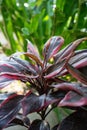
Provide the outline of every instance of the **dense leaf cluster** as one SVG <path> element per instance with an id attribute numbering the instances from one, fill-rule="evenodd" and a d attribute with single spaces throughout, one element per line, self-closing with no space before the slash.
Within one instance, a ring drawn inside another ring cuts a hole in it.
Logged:
<path id="1" fill-rule="evenodd" d="M 64 42 L 63 38 L 59 36 L 53 36 L 45 43 L 42 54 L 43 58 L 40 55 L 38 51 L 33 45 L 30 41 L 28 41 L 27 52 L 18 53 L 14 54 L 11 56 L 6 60 L 0 61 L 0 88 L 2 89 L 15 80 L 19 80 L 25 83 L 29 83 L 30 88 L 28 92 L 27 92 L 23 95 L 19 95 L 15 93 L 14 93 L 10 95 L 6 95 L 5 98 L 1 99 L 0 110 L 0 130 L 4 129 L 4 128 L 16 125 L 20 125 L 24 126 L 29 130 L 49 130 L 51 129 L 49 124 L 45 119 L 46 117 L 53 108 L 58 106 L 59 107 L 66 107 L 68 108 L 77 110 L 82 107 L 85 108 L 87 105 L 87 77 L 84 72 L 83 69 L 87 72 L 85 68 L 87 65 L 87 50 L 81 50 L 75 51 L 76 47 L 82 42 L 86 40 L 87 40 L 87 38 L 82 38 L 75 41 L 71 43 L 67 46 L 64 49 L 60 50 Z M 41 119 L 37 119 L 32 122 L 26 117 L 28 114 L 36 112 L 41 116 Z M 77 81 L 73 81 L 73 82 L 67 80 L 62 77 L 67 76 L 67 74 L 69 74 L 74 77 Z M 52 130 L 62 130 L 62 123 L 61 125 L 53 127 Z M 24 55 L 29 58 L 29 61 L 24 60 L 18 57 L 22 55 Z M 19 113 L 22 108 L 23 113 Z M 50 105 L 51 107 L 48 106 Z"/>

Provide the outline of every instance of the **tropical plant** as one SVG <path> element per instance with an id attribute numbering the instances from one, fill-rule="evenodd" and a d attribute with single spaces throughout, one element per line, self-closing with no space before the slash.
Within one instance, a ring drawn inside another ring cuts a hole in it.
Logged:
<path id="1" fill-rule="evenodd" d="M 70 42 L 82 37 L 87 36 L 87 0 L 71 0 L 71 2 L 70 2 L 67 0 L 22 0 L 11 0 L 9 1 L 5 0 L 1 0 L 0 3 L 0 29 L 3 33 L 7 41 L 10 45 L 10 48 L 7 48 L 8 46 L 3 47 L 4 52 L 9 55 L 16 52 L 17 51 L 26 51 L 27 45 L 27 41 L 26 43 L 25 38 L 30 40 L 33 43 L 37 45 L 41 53 L 41 51 L 42 47 L 43 49 L 43 45 L 47 40 L 48 38 L 54 35 L 61 35 L 65 40 L 65 46 Z M 87 45 L 86 44 L 79 46 L 82 48 L 87 47 Z M 3 41 L 2 44 L 3 46 Z M 40 44 L 39 42 L 40 40 Z"/>
<path id="2" fill-rule="evenodd" d="M 87 73 L 86 69 L 85 68 L 87 66 L 87 50 L 81 50 L 75 51 L 76 47 L 82 42 L 86 40 L 87 40 L 87 38 L 82 38 L 75 41 L 71 43 L 67 46 L 64 49 L 60 50 L 64 42 L 63 38 L 59 36 L 53 36 L 45 43 L 43 51 L 43 58 L 41 57 L 40 56 L 38 51 L 33 45 L 30 41 L 28 41 L 27 52 L 22 52 L 16 53 L 12 55 L 8 58 L 6 60 L 0 61 L 0 88 L 2 89 L 15 80 L 20 80 L 25 83 L 28 88 L 28 93 L 27 91 L 24 95 L 20 95 L 16 93 L 10 94 L 12 95 L 7 95 L 5 96 L 5 100 L 3 99 L 1 100 L 0 109 L 0 130 L 1 130 L 8 127 L 16 125 L 20 125 L 24 126 L 29 130 L 51 130 L 49 123 L 45 119 L 50 112 L 51 111 L 56 107 L 64 107 L 76 110 L 82 109 L 82 108 L 86 109 L 87 101 L 87 78 L 85 74 L 86 73 Z M 72 115 L 68 117 L 67 116 L 66 120 L 58 126 L 58 124 L 52 128 L 52 130 L 65 130 L 64 127 L 63 123 L 67 121 L 68 120 L 67 117 L 68 118 L 72 119 Z M 36 119 L 31 122 L 27 116 L 31 113 L 33 113 L 36 112 L 40 115 L 40 119 Z M 68 75 L 68 74 L 72 75 L 75 79 L 73 82 L 69 81 L 63 77 Z M 29 58 L 29 61 L 24 60 L 19 57 L 19 56 L 24 55 Z M 85 69 L 85 73 L 82 71 Z M 22 109 L 23 112 L 19 111 Z M 75 116 L 77 114 L 74 114 L 74 118 Z M 68 128 L 68 124 L 67 127 L 65 128 Z"/>

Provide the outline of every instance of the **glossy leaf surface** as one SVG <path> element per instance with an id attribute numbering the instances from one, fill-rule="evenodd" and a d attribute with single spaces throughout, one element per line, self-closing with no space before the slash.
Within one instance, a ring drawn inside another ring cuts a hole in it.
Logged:
<path id="1" fill-rule="evenodd" d="M 65 40 L 61 37 L 55 36 L 51 38 L 46 42 L 46 43 L 44 47 L 44 51 L 43 52 L 45 60 L 47 61 L 55 55 L 60 49 L 60 48 L 62 45 L 64 41 Z"/>
<path id="2" fill-rule="evenodd" d="M 61 101 L 60 100 L 59 106 L 64 106 L 74 108 L 72 107 L 77 107 L 86 106 L 87 104 L 87 88 L 85 87 L 83 87 L 82 90 L 84 94 L 82 95 L 76 93 L 72 91 L 69 91 Z"/>
<path id="3" fill-rule="evenodd" d="M 82 82 L 82 83 L 87 85 L 87 76 L 82 73 L 74 67 L 69 64 L 68 63 L 67 68 L 70 74 L 78 80 Z"/>
<path id="4" fill-rule="evenodd" d="M 65 48 L 58 53 L 55 57 L 56 62 L 58 62 L 60 60 L 65 58 L 69 55 L 71 54 L 69 53 L 73 54 L 73 53 L 76 48 L 82 41 L 87 40 L 87 38 L 82 38 L 80 39 L 79 39 L 66 46 Z"/>
<path id="5" fill-rule="evenodd" d="M 19 111 L 21 107 L 21 101 L 23 97 L 23 96 L 15 94 L 14 94 L 8 98 L 0 104 L 0 129 L 2 129 L 6 127 L 7 124 L 8 126 L 8 122 L 9 123 L 14 119 L 16 115 Z"/>
<path id="6" fill-rule="evenodd" d="M 33 112 L 40 111 L 40 109 L 44 106 L 45 96 L 46 95 L 38 96 L 30 92 L 28 93 L 27 93 L 22 102 L 23 107 L 23 111 L 24 115 L 26 115 Z"/>

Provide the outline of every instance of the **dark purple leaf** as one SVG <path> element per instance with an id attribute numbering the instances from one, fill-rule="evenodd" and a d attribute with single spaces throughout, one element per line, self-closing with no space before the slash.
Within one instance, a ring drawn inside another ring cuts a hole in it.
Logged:
<path id="1" fill-rule="evenodd" d="M 85 66 L 87 66 L 87 50 L 79 50 L 81 51 L 76 51 L 73 57 L 70 58 L 69 63 L 70 64 L 77 68 L 81 68 Z"/>
<path id="2" fill-rule="evenodd" d="M 37 72 L 37 68 L 33 65 L 31 64 L 27 61 L 16 57 L 12 57 L 13 60 L 17 62 L 17 65 L 18 63 L 20 65 L 20 69 L 22 68 L 23 68 L 23 72 L 30 74 L 36 75 L 37 74 L 36 70 Z M 22 71 L 19 70 L 19 71 L 20 72 Z"/>
<path id="3" fill-rule="evenodd" d="M 13 93 L 0 93 L 0 105 L 1 103 L 1 102 L 5 100 L 11 95 L 13 95 Z"/>
<path id="4" fill-rule="evenodd" d="M 58 36 L 54 36 L 50 38 L 46 43 L 44 47 L 43 53 L 45 61 L 46 60 L 47 61 L 51 58 L 59 51 L 61 47 L 64 42 L 64 39 L 62 37 Z"/>
<path id="5" fill-rule="evenodd" d="M 28 117 L 24 117 L 23 115 L 18 113 L 14 119 L 6 126 L 6 128 L 11 126 L 20 125 L 28 128 L 30 124 L 30 121 Z"/>
<path id="6" fill-rule="evenodd" d="M 40 57 L 37 47 L 35 47 L 28 39 L 27 51 L 27 52 L 36 56 L 39 58 Z"/>
<path id="7" fill-rule="evenodd" d="M 57 84 L 58 83 L 63 83 L 67 81 L 58 77 L 52 77 L 54 78 L 46 79 L 46 83 L 47 81 L 49 85 L 53 84 L 53 83 Z"/>
<path id="8" fill-rule="evenodd" d="M 83 66 L 85 67 L 79 68 L 79 71 L 85 75 L 87 75 L 87 66 Z"/>
<path id="9" fill-rule="evenodd" d="M 57 101 L 57 103 L 65 96 L 66 92 L 64 91 L 56 91 L 58 92 L 54 92 L 50 94 L 49 94 L 46 96 L 45 94 L 40 96 L 38 96 L 30 92 L 26 95 L 22 102 L 23 110 L 23 112 L 25 116 L 30 113 L 35 112 L 37 112 L 51 104 L 56 103 Z"/>
<path id="10" fill-rule="evenodd" d="M 52 87 L 57 88 L 59 90 L 70 91 L 74 91 L 78 93 L 79 94 L 83 95 L 83 93 L 82 88 L 80 83 L 73 83 L 63 82 L 65 83 L 60 83 L 56 85 L 52 85 Z"/>
<path id="11" fill-rule="evenodd" d="M 1 130 L 7 126 L 8 124 L 9 123 L 13 120 L 20 109 L 21 107 L 21 101 L 23 98 L 23 96 L 21 95 L 14 94 L 12 95 L 0 104 L 0 130 Z"/>
<path id="12" fill-rule="evenodd" d="M 54 78 L 52 77 L 59 75 L 57 74 L 61 74 L 59 73 L 64 69 L 66 62 L 66 60 L 64 60 L 60 62 L 50 66 L 50 67 L 47 68 L 46 72 L 46 76 L 43 77 L 47 79 Z"/>
<path id="13" fill-rule="evenodd" d="M 22 52 L 18 53 L 16 53 L 11 56 L 11 58 L 17 58 L 19 56 L 24 55 L 36 62 L 38 65 L 43 66 L 42 63 L 41 59 L 39 58 L 41 57 L 39 57 L 33 53 L 25 52 L 20 53 Z"/>
<path id="14" fill-rule="evenodd" d="M 59 126 L 56 130 L 87 130 L 87 111 L 83 110 L 78 110 L 80 111 L 77 111 L 71 114 L 62 121 Z"/>
<path id="15" fill-rule="evenodd" d="M 40 111 L 41 109 L 42 108 L 43 108 L 45 100 L 45 95 L 43 95 L 39 96 L 34 94 L 30 92 L 29 93 L 28 92 L 22 102 L 23 110 L 23 114 L 26 115 L 33 112 Z"/>
<path id="16" fill-rule="evenodd" d="M 10 60 L 8 61 L 4 61 L 0 62 L 0 88 L 2 88 L 8 85 L 14 80 L 20 80 L 24 82 L 27 82 L 29 78 L 30 79 L 34 78 L 34 79 L 38 77 L 38 75 L 36 75 L 36 73 L 32 65 L 30 66 L 29 64 L 29 68 L 27 68 L 28 66 L 26 68 L 26 65 L 24 67 L 24 63 L 25 65 L 26 63 L 25 64 L 24 61 L 14 58 L 18 61 L 17 62 L 13 60 L 8 59 Z M 19 62 L 21 63 L 16 63 Z"/>
<path id="17" fill-rule="evenodd" d="M 42 68 L 43 66 L 41 59 L 36 56 L 36 55 L 26 52 L 25 54 L 24 52 L 24 55 L 35 61 L 37 64 L 38 66 L 39 64 Z"/>
<path id="18" fill-rule="evenodd" d="M 62 59 L 63 59 L 68 56 L 68 55 L 73 54 L 73 53 L 76 48 L 82 41 L 87 40 L 87 38 L 83 38 L 79 39 L 75 41 L 67 46 L 56 55 L 55 54 L 55 58 L 54 58 L 56 62 L 58 62 Z"/>
<path id="19" fill-rule="evenodd" d="M 26 74 L 33 75 L 31 74 L 35 75 L 38 73 L 36 72 L 37 70 L 36 66 L 29 63 L 29 62 L 16 57 L 12 57 L 7 61 L 1 61 L 0 64 L 0 72 L 2 73 L 6 72 L 13 73 L 24 74 Z"/>
<path id="20" fill-rule="evenodd" d="M 38 119 L 34 120 L 28 130 L 39 130 L 40 126 L 40 125 L 42 121 Z"/>
<path id="21" fill-rule="evenodd" d="M 16 73 L 18 74 L 14 73 L 8 73 L 4 74 L 0 74 L 0 89 L 1 89 L 5 87 L 15 80 L 20 80 L 24 82 L 27 82 L 29 80 L 27 79 L 37 78 L 39 76 L 29 76 L 20 74 Z"/>
<path id="22" fill-rule="evenodd" d="M 16 62 L 12 63 L 14 62 L 12 61 L 8 60 L 10 61 L 1 61 L 0 64 L 0 73 L 3 72 L 10 72 L 15 73 L 19 72 L 19 69 L 20 71 L 23 70 L 20 65 L 15 63 Z"/>
<path id="23" fill-rule="evenodd" d="M 37 119 L 38 120 L 34 120 L 31 125 L 29 129 L 27 130 L 50 130 L 50 126 L 49 126 L 48 122 Z"/>
<path id="24" fill-rule="evenodd" d="M 46 96 L 46 98 L 44 106 L 45 107 L 51 104 L 56 103 L 58 104 L 59 103 L 61 99 L 63 99 L 66 93 L 66 91 L 57 90 L 59 91 L 52 92 Z"/>
<path id="25" fill-rule="evenodd" d="M 13 80 L 14 79 L 11 79 L 7 77 L 6 78 L 6 74 L 5 76 L 0 76 L 0 89 L 1 89 L 9 85 Z"/>
<path id="26" fill-rule="evenodd" d="M 84 94 L 83 95 L 79 95 L 79 94 L 72 91 L 69 91 L 65 96 L 59 103 L 59 106 L 69 107 L 70 108 L 71 107 L 72 108 L 76 107 L 87 106 L 87 88 L 86 87 L 82 87 L 82 90 Z"/>
<path id="27" fill-rule="evenodd" d="M 67 64 L 67 68 L 70 74 L 78 80 L 84 84 L 86 84 L 87 86 L 87 76 L 82 73 L 74 67 L 69 64 Z"/>

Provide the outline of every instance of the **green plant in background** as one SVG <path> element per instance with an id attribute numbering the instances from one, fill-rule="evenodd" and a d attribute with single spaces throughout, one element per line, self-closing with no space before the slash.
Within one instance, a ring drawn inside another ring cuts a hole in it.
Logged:
<path id="1" fill-rule="evenodd" d="M 8 54 L 12 54 L 13 52 L 20 51 L 25 51 L 26 49 L 27 44 L 24 39 L 28 39 L 38 46 L 40 52 L 43 46 L 43 45 L 50 36 L 55 35 L 60 35 L 64 37 L 66 42 L 65 45 L 70 42 L 78 38 L 80 38 L 84 36 L 87 36 L 87 0 L 73 0 L 69 1 L 65 0 L 41 0 L 43 1 L 37 0 L 13 0 L 9 1 L 3 0 L 0 3 L 0 17 L 4 18 L 0 21 L 0 28 L 1 30 L 4 34 L 7 40 L 11 47 L 11 49 L 9 50 L 5 48 L 4 47 L 4 51 Z M 87 47 L 87 46 L 85 43 L 83 47 Z M 83 46 L 80 46 L 81 49 Z"/>

